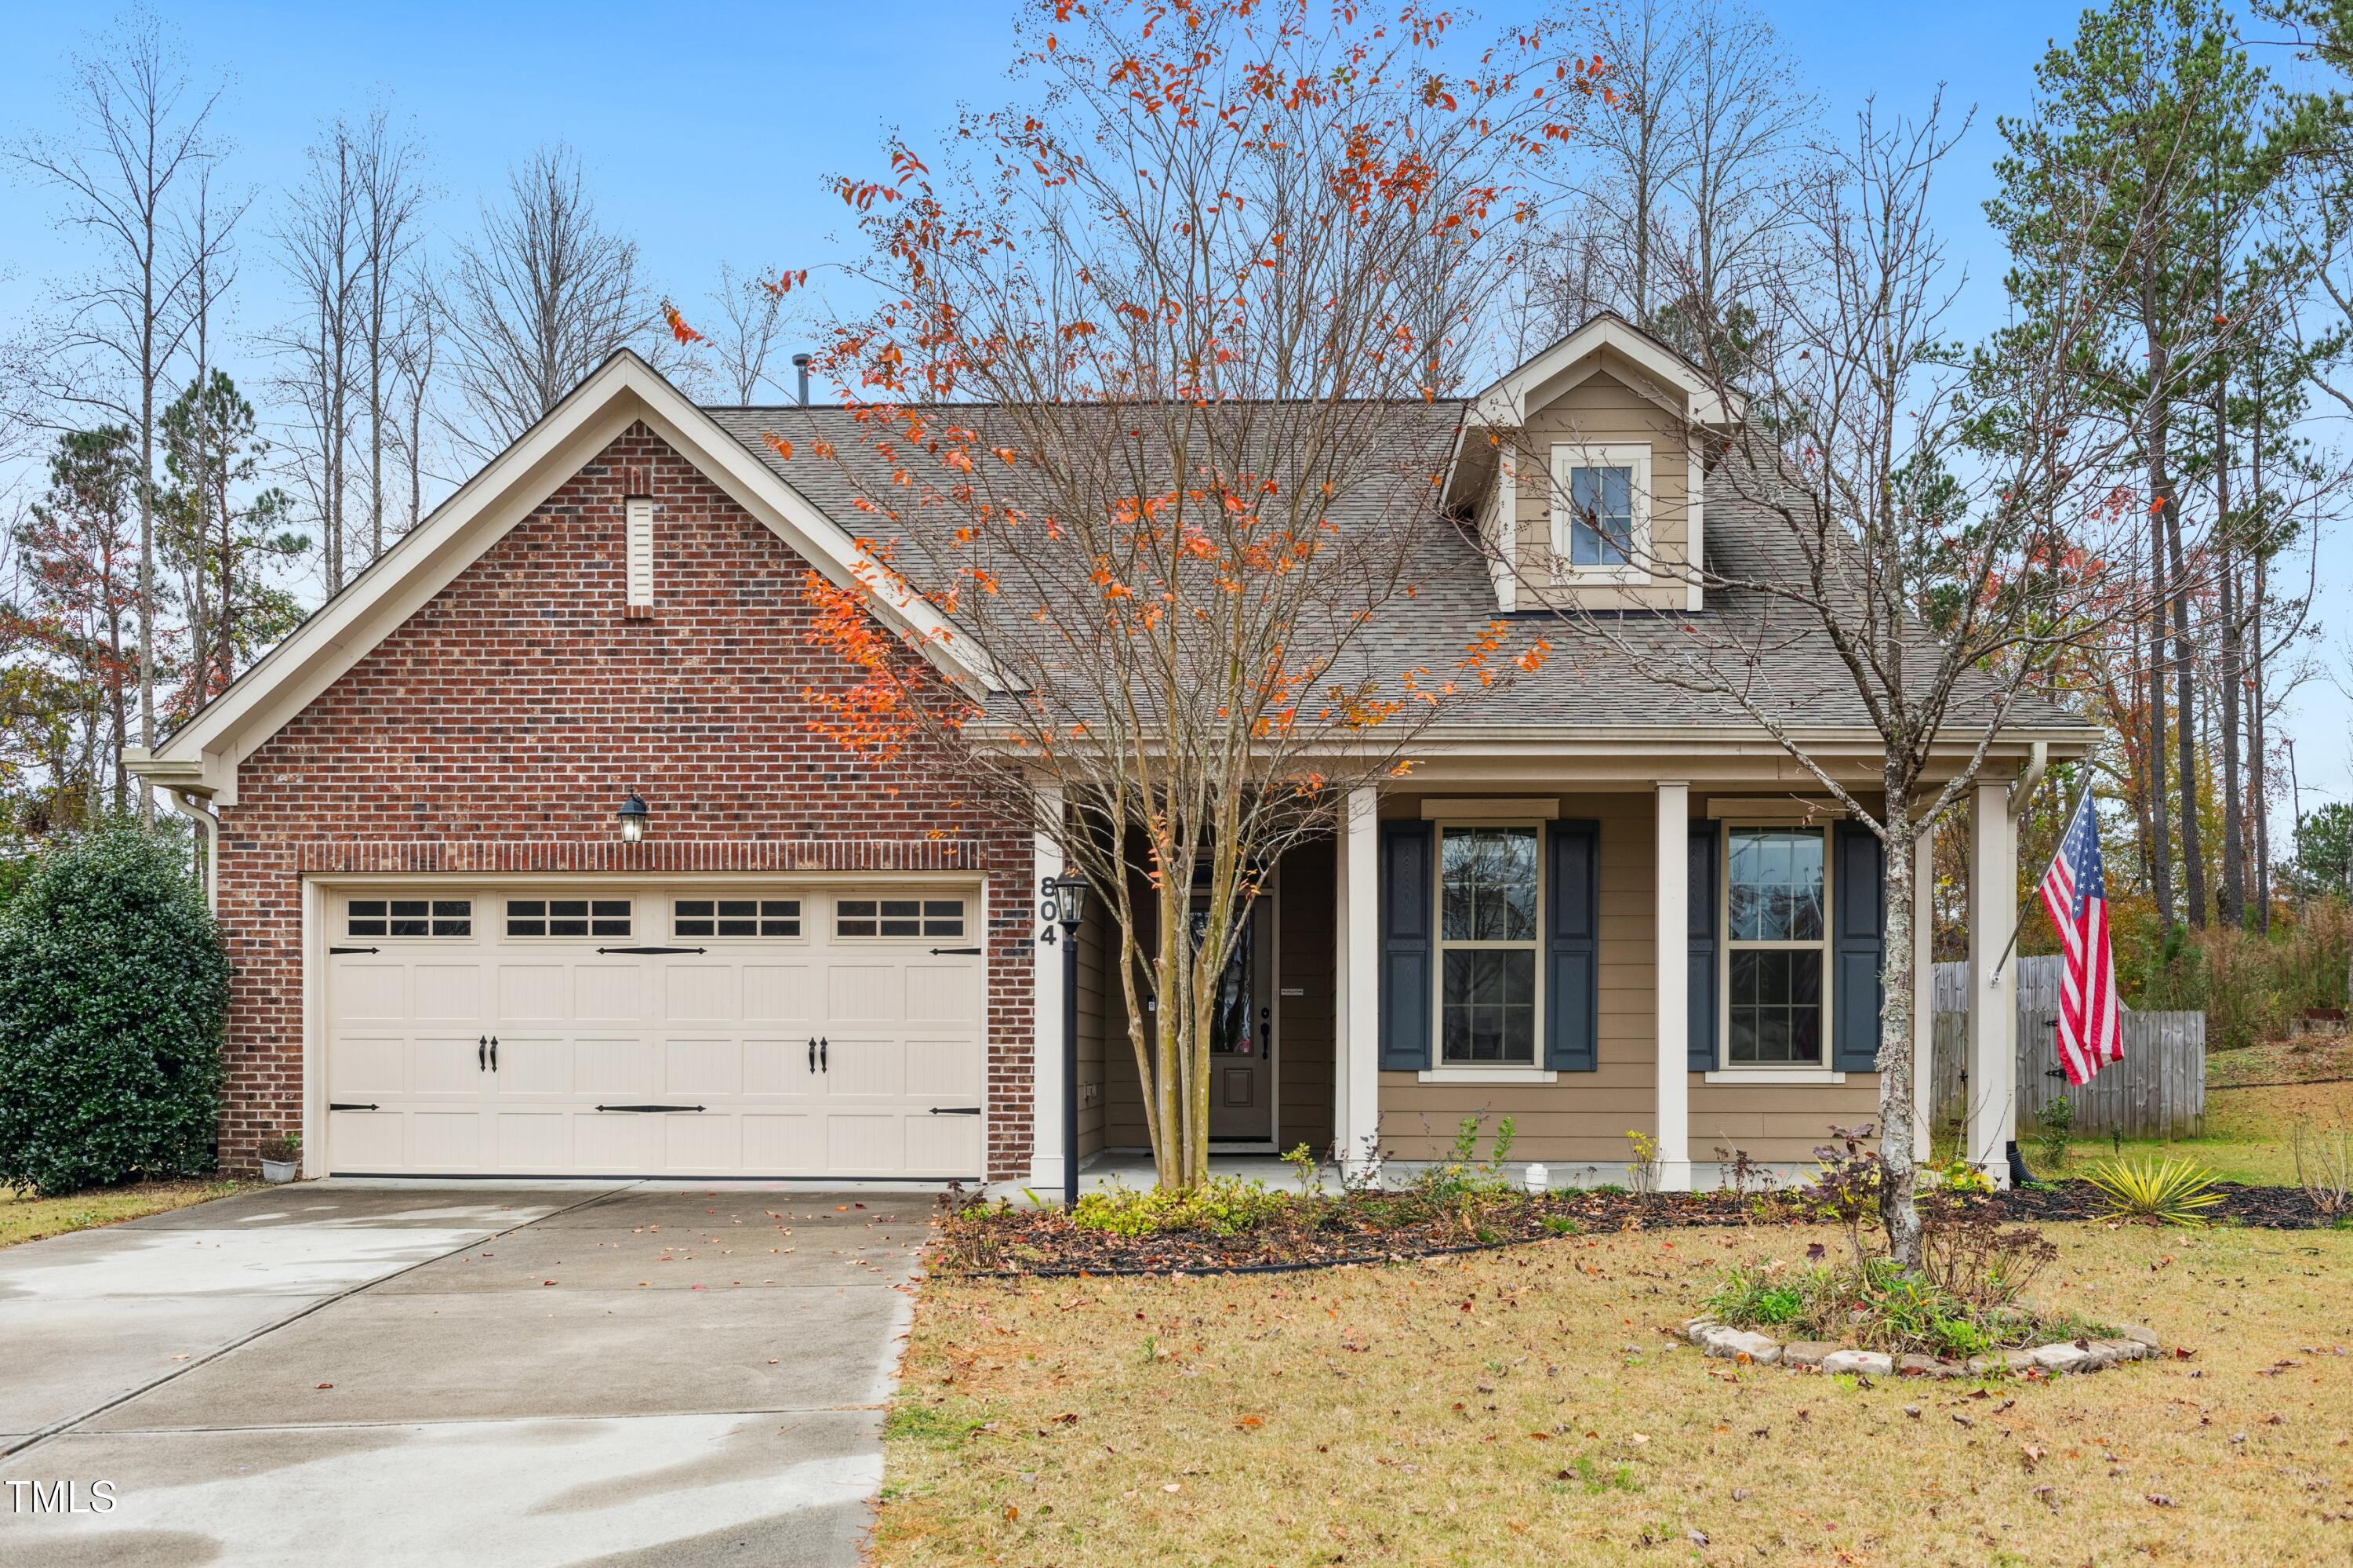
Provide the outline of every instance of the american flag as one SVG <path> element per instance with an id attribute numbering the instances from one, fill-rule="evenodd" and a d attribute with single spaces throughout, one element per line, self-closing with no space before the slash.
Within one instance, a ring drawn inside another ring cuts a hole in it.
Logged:
<path id="1" fill-rule="evenodd" d="M 2082 1086 L 2105 1065 L 2121 1059 L 2120 998 L 2116 988 L 2102 856 L 2091 792 L 2086 789 L 2040 886 L 2040 893 L 2064 948 L 2063 977 L 2057 1030 L 2058 1054 L 2070 1085 Z"/>

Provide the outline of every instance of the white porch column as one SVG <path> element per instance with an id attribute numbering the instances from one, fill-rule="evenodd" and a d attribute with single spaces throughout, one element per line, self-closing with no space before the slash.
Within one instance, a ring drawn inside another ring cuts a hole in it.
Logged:
<path id="1" fill-rule="evenodd" d="M 1029 1180 L 1036 1188 L 1059 1191 L 1064 1181 L 1061 1071 L 1064 968 L 1071 960 L 1071 945 L 1059 941 L 1053 948 L 1034 947 L 1032 1054 L 1033 1139 Z M 1032 869 L 1029 887 L 1033 901 L 1041 879 L 1061 874 L 1064 863 L 1058 842 L 1041 830 L 1033 834 Z M 1040 791 L 1040 813 L 1060 819 L 1060 791 L 1049 789 Z M 1044 929 L 1033 906 L 1024 906 L 1034 931 Z"/>
<path id="2" fill-rule="evenodd" d="M 1662 1191 L 1691 1191 L 1688 1097 L 1689 788 L 1684 781 L 1660 781 L 1656 787 L 1655 927 L 1656 1102 L 1659 1181 Z"/>
<path id="3" fill-rule="evenodd" d="M 1916 842 L 1915 860 L 1915 926 L 1914 1071 L 1915 1113 L 1914 1150 L 1915 1160 L 1926 1161 L 1931 1152 L 1934 1033 L 1934 834 L 1923 834 Z"/>
<path id="4" fill-rule="evenodd" d="M 2005 1188 L 2009 1181 L 2008 1145 L 2015 1137 L 2015 956 L 1995 982 L 1992 969 L 2017 922 L 2016 857 L 2013 827 L 2008 807 L 2008 779 L 1979 780 L 1974 801 L 1970 863 L 1969 986 L 1966 1156 Z"/>
<path id="5" fill-rule="evenodd" d="M 1378 1126 L 1378 933 L 1377 789 L 1364 787 L 1349 791 L 1338 855 L 1338 952 L 1335 1129 L 1344 1160 L 1353 1168 L 1359 1163 Z"/>

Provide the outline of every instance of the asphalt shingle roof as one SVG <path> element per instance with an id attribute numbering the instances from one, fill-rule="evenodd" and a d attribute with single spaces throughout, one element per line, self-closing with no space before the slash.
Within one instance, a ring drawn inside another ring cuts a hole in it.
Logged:
<path id="1" fill-rule="evenodd" d="M 1866 726 L 1870 721 L 1850 674 L 1819 626 L 1805 624 L 1803 611 L 1756 593 L 1712 588 L 1703 613 L 1618 614 L 1604 627 L 1547 610 L 1523 611 L 1510 618 L 1506 654 L 1542 636 L 1553 648 L 1545 664 L 1449 709 L 1439 727 L 1507 725 L 1579 726 L 1746 726 L 1755 721 L 1728 693 L 1694 690 L 1655 673 L 1688 662 L 1694 640 L 1707 651 L 1757 650 L 1755 701 L 1789 725 L 1805 728 Z M 1418 667 L 1443 679 L 1500 615 L 1487 566 L 1466 530 L 1434 513 L 1411 531 L 1410 597 L 1394 597 L 1379 607 L 1362 647 L 1366 672 L 1379 676 Z M 874 431 L 838 407 L 707 408 L 718 424 L 781 478 L 854 535 L 884 540 L 897 524 L 855 506 L 860 493 L 884 493 L 888 467 L 870 450 Z M 1799 556 L 1778 523 L 1721 465 L 1706 481 L 1705 547 L 1709 567 L 1730 577 L 1756 578 L 1799 569 Z M 1387 406 L 1398 439 L 1411 445 L 1398 465 L 1398 484 L 1413 486 L 1409 503 L 1428 507 L 1429 472 L 1444 466 L 1466 405 L 1450 401 L 1405 409 Z M 1991 683 L 1965 680 L 1947 722 L 1963 725 L 1989 712 Z M 2085 722 L 2038 700 L 2012 704 L 2010 725 L 2073 727 Z M 1398 493 L 1342 501 L 1333 516 L 1342 529 L 1409 498 Z M 786 461 L 763 439 L 772 433 L 794 443 L 795 457 Z M 968 424 L 986 421 L 986 409 L 957 408 L 953 417 Z M 833 458 L 816 455 L 818 442 L 830 443 Z"/>

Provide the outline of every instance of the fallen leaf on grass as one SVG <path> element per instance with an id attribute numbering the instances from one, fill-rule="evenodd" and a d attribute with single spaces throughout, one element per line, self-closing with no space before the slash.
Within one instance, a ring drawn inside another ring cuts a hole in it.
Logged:
<path id="1" fill-rule="evenodd" d="M 1254 1414 L 1242 1416 L 1236 1424 L 1239 1428 L 1246 1430 L 1255 1429 L 1264 1425 L 1264 1417 Z"/>
<path id="2" fill-rule="evenodd" d="M 1172 1482 L 1164 1485 L 1160 1489 L 1166 1494 L 1173 1494 L 1180 1492 L 1182 1489 L 1182 1482 Z"/>
<path id="3" fill-rule="evenodd" d="M 334 1384 L 331 1383 L 323 1382 L 315 1385 L 316 1389 L 321 1390 L 328 1390 L 333 1388 Z"/>
<path id="4" fill-rule="evenodd" d="M 2177 1506 L 2174 1500 L 2168 1495 L 2153 1492 L 2147 1495 L 2147 1500 L 2153 1505 L 2162 1508 L 2169 1508 Z"/>

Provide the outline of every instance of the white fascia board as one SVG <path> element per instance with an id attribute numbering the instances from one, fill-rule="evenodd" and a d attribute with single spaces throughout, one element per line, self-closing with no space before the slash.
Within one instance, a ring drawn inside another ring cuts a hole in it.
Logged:
<path id="1" fill-rule="evenodd" d="M 1735 394 L 1727 419 L 1725 402 L 1691 366 L 1613 316 L 1600 316 L 1499 379 L 1474 401 L 1473 417 L 1486 425 L 1516 427 L 1525 424 L 1531 393 L 1561 376 L 1602 346 L 1613 350 L 1683 394 L 1686 417 L 1698 425 L 1719 425 L 1738 420 L 1743 411 L 1741 401 Z"/>
<path id="2" fill-rule="evenodd" d="M 521 522 L 630 425 L 641 419 L 839 585 L 848 586 L 871 568 L 848 534 L 770 471 L 639 358 L 625 351 L 616 355 L 247 672 L 235 684 L 155 749 L 151 766 L 184 778 L 194 773 L 219 804 L 236 804 L 237 765 Z M 935 665 L 996 688 L 982 662 L 945 639 L 946 625 L 925 601 L 888 592 L 879 573 L 873 578 L 878 608 L 902 620 Z"/>

